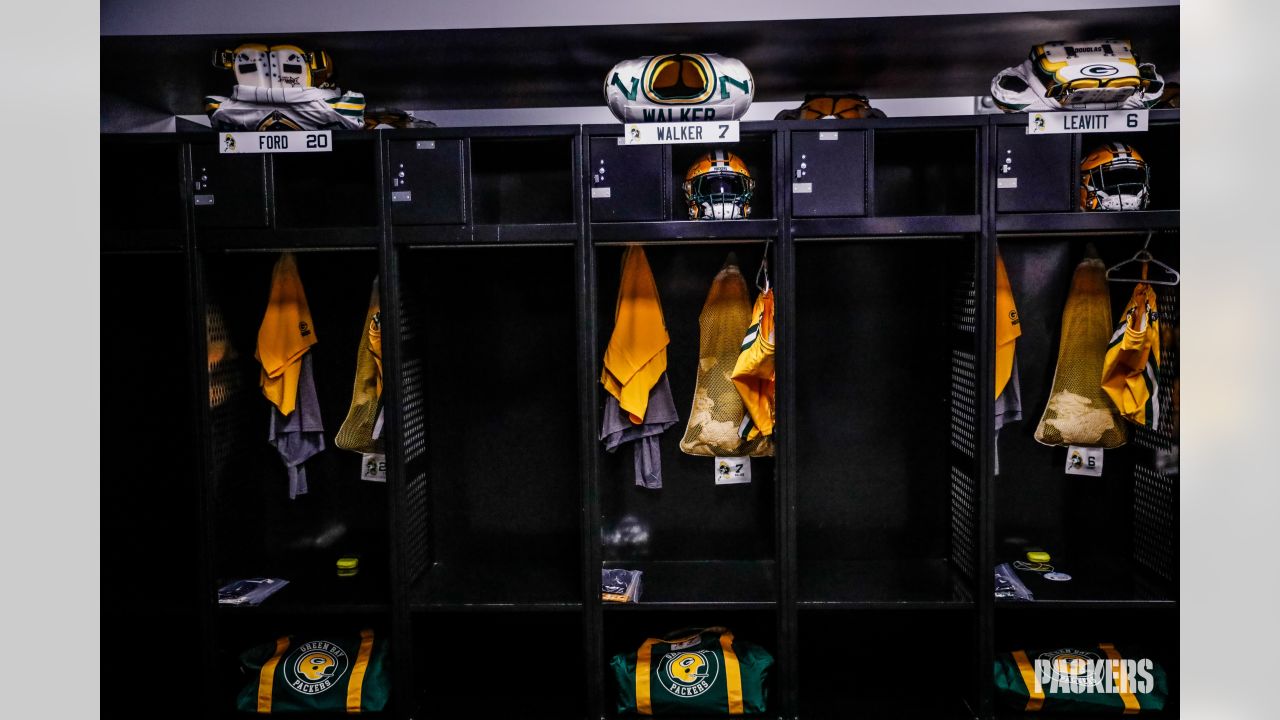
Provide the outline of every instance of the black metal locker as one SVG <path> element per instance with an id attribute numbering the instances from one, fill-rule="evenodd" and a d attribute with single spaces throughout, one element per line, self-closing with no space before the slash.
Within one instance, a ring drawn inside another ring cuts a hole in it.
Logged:
<path id="1" fill-rule="evenodd" d="M 458 139 L 392 141 L 389 145 L 389 161 L 387 171 L 390 175 L 389 187 L 392 222 L 399 225 L 458 224 L 464 223 L 463 141 Z"/>
<path id="2" fill-rule="evenodd" d="M 866 131 L 817 131 L 794 133 L 792 137 L 792 164 L 790 176 L 794 217 L 863 216 L 866 212 Z"/>
<path id="3" fill-rule="evenodd" d="M 644 146 L 628 146 L 619 144 L 620 137 L 597 137 L 590 140 L 591 217 L 593 221 L 657 221 L 663 219 L 663 200 L 667 193 L 663 189 L 663 147 L 654 145 Z"/>

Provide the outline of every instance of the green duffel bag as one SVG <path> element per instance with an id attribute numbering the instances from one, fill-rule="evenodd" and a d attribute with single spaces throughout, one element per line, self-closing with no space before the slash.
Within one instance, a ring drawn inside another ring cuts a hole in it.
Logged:
<path id="1" fill-rule="evenodd" d="M 1074 646 L 1048 650 L 1019 650 L 997 653 L 994 665 L 994 677 L 998 699 L 1004 706 L 1024 712 L 1114 714 L 1136 714 L 1163 710 L 1168 697 L 1168 681 L 1164 669 L 1152 659 L 1134 648 L 1127 648 L 1123 655 L 1114 644 L 1101 643 L 1096 645 Z"/>
<path id="2" fill-rule="evenodd" d="M 619 685 L 618 712 L 646 715 L 679 714 L 734 715 L 765 712 L 767 699 L 766 678 L 774 657 L 761 647 L 735 638 L 730 631 L 721 626 L 697 630 L 684 630 L 659 638 L 648 638 L 635 653 L 614 655 L 611 663 Z"/>
<path id="3" fill-rule="evenodd" d="M 384 710 L 388 697 L 387 640 L 374 635 L 373 630 L 365 629 L 357 636 L 348 636 L 300 639 L 290 635 L 253 648 L 241 654 L 241 665 L 254 679 L 239 694 L 236 705 L 240 711 L 264 713 L 315 712 L 359 713 Z"/>

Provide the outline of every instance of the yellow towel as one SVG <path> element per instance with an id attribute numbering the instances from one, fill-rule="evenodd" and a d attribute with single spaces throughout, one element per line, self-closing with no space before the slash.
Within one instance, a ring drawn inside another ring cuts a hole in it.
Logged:
<path id="1" fill-rule="evenodd" d="M 1011 376 L 1016 347 L 1016 342 L 1022 331 L 1008 275 L 1002 258 L 997 249 L 996 258 L 995 378 L 995 397 L 999 398 Z"/>
<path id="2" fill-rule="evenodd" d="M 1101 387 L 1103 363 L 1112 329 L 1110 301 L 1103 262 L 1092 252 L 1077 266 L 1063 314 L 1059 352 L 1051 393 L 1035 435 L 1037 441 L 1049 445 L 1113 448 L 1126 443 L 1126 428 L 1115 407 Z"/>
<path id="3" fill-rule="evenodd" d="M 772 436 L 775 419 L 775 354 L 774 331 L 774 295 L 770 287 L 757 296 L 752 313 L 752 320 L 741 345 L 740 352 L 731 377 L 749 414 L 739 431 L 739 436 L 752 441 L 760 435 Z"/>
<path id="4" fill-rule="evenodd" d="M 364 325 L 366 330 L 361 336 L 357 352 L 355 377 L 351 403 L 346 417 L 335 438 L 335 444 L 340 448 L 363 453 L 381 451 L 382 442 L 374 438 L 374 431 L 381 408 L 380 400 L 383 384 L 381 358 L 381 348 L 379 283 L 375 277 Z"/>
<path id="5" fill-rule="evenodd" d="M 260 383 L 264 396 L 286 416 L 295 410 L 301 358 L 317 340 L 306 298 L 293 254 L 285 251 L 274 267 L 268 305 L 259 330 L 255 357 L 262 365 Z"/>
<path id="6" fill-rule="evenodd" d="M 669 339 L 655 282 L 642 247 L 638 245 L 628 245 L 623 257 L 623 269 L 615 312 L 614 330 L 604 356 L 604 365 L 600 381 L 607 391 L 617 399 L 633 424 L 642 424 L 650 392 L 666 369 Z"/>
<path id="7" fill-rule="evenodd" d="M 1134 290 L 1121 322 L 1111 339 L 1105 358 L 1102 377 L 1102 388 L 1116 405 L 1121 415 L 1132 422 L 1156 430 L 1159 423 L 1158 376 L 1160 357 L 1160 330 L 1158 321 L 1157 300 L 1154 288 L 1144 283 L 1139 283 Z"/>

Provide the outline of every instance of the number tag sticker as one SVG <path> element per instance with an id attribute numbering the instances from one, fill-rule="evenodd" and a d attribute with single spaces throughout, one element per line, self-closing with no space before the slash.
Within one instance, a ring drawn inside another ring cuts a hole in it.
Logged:
<path id="1" fill-rule="evenodd" d="M 627 123 L 624 128 L 623 145 L 674 144 L 733 143 L 739 142 L 739 121 L 733 121 Z"/>
<path id="2" fill-rule="evenodd" d="M 386 472 L 387 466 L 385 454 L 377 453 L 364 453 L 362 456 L 362 467 L 361 480 L 376 482 L 387 482 Z"/>
<path id="3" fill-rule="evenodd" d="M 1103 469 L 1103 449 L 1090 447 L 1070 446 L 1068 449 L 1065 470 L 1066 474 L 1094 476 L 1101 476 Z"/>
<path id="4" fill-rule="evenodd" d="M 746 484 L 751 482 L 751 472 L 750 457 L 715 457 L 715 485 L 740 484 Z"/>
<path id="5" fill-rule="evenodd" d="M 248 154 L 314 152 L 332 152 L 332 130 L 317 131 L 242 132 L 224 132 L 219 134 L 219 154 Z"/>

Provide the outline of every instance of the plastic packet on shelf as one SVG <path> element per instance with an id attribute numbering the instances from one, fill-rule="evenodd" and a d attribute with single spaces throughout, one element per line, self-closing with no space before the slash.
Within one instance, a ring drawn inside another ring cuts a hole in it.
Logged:
<path id="1" fill-rule="evenodd" d="M 639 601 L 642 571 L 637 571 L 622 569 L 604 568 L 602 572 L 601 599 L 605 602 L 618 602 L 622 603 Z"/>
<path id="2" fill-rule="evenodd" d="M 1031 601 L 1035 598 L 1032 593 L 1021 580 L 1012 566 L 1008 563 L 1003 563 L 995 567 L 995 598 L 1020 601 Z"/>

